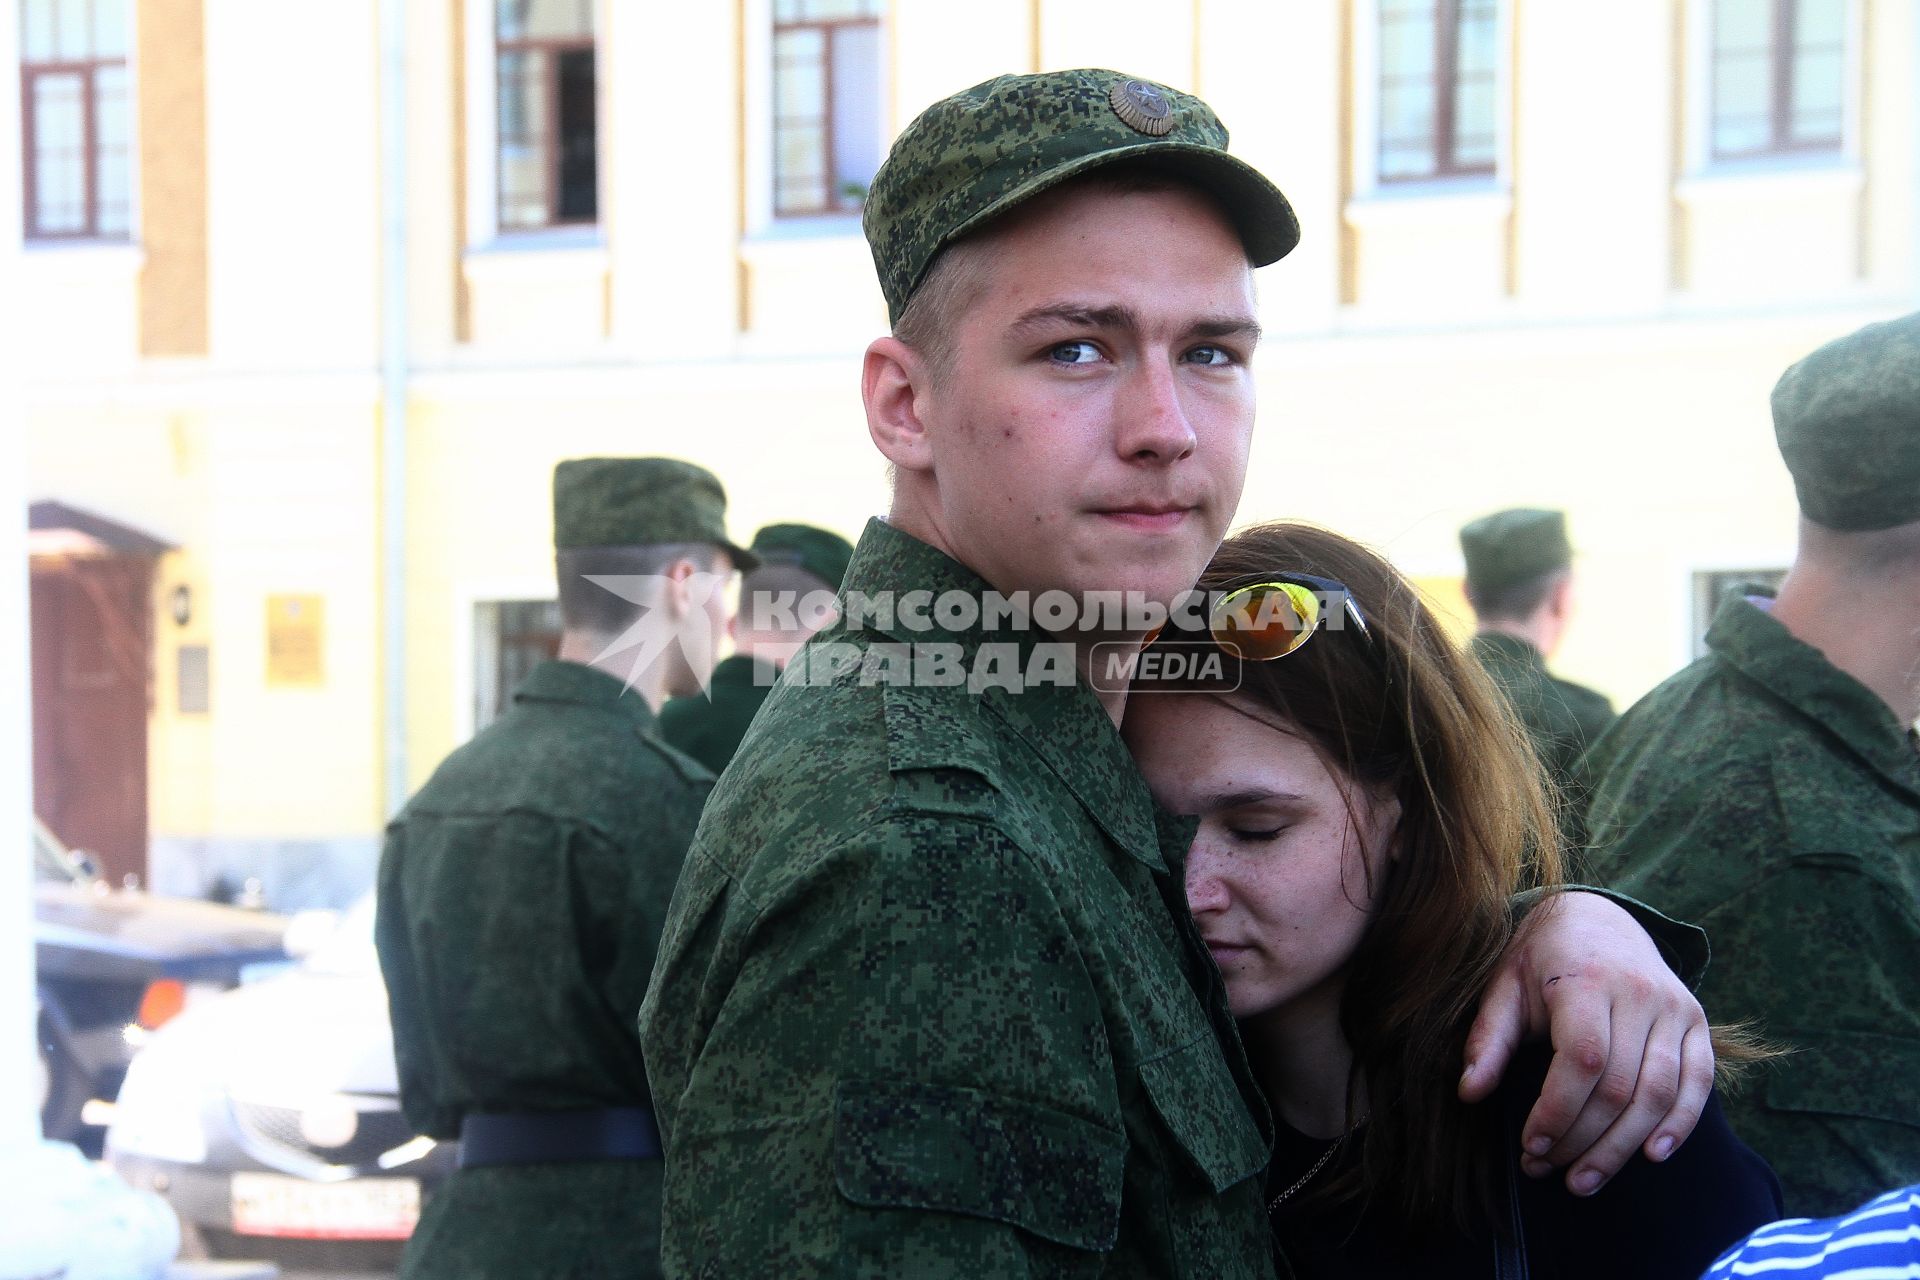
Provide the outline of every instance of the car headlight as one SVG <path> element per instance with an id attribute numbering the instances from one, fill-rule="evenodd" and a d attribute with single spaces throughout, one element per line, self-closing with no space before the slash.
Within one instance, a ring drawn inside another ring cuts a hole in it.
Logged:
<path id="1" fill-rule="evenodd" d="M 205 1162 L 209 1151 L 201 1113 L 210 1087 L 191 1059 L 170 1051 L 164 1043 L 158 1043 L 135 1055 L 122 1085 L 106 1143 L 112 1152 L 134 1154 L 186 1164 Z"/>

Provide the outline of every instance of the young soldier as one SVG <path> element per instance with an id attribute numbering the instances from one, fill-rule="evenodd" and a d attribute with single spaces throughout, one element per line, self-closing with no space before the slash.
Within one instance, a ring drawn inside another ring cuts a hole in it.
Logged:
<path id="1" fill-rule="evenodd" d="M 1124 689 L 1094 690 L 1095 643 L 1137 648 L 1147 627 L 1130 618 L 1048 635 L 963 606 L 1018 597 L 1078 601 L 1114 591 L 1163 606 L 1192 586 L 1239 500 L 1252 425 L 1253 267 L 1287 253 L 1298 231 L 1284 196 L 1225 150 L 1226 130 L 1197 98 L 1110 72 L 1088 70 L 995 79 L 935 105 L 904 131 L 872 186 L 864 220 L 896 331 L 868 347 L 862 386 L 872 438 L 897 471 L 891 515 L 863 533 L 843 593 L 848 613 L 814 640 L 763 708 L 705 814 L 676 894 L 641 1026 L 670 1160 L 663 1251 L 669 1274 L 687 1276 L 1271 1276 L 1259 1185 L 1270 1129 L 1239 1048 L 1218 975 L 1187 918 L 1180 872 L 1193 824 L 1158 814 L 1116 730 Z M 1591 898 L 1602 925 L 1570 902 L 1528 931 L 1510 993 L 1574 1019 L 1587 1069 L 1566 1068 L 1528 1133 L 1564 1159 L 1601 1139 L 1590 1173 L 1610 1172 L 1649 1133 L 1684 1134 L 1704 1095 L 1699 1012 L 1624 914 Z M 1470 1088 L 1484 1093 L 1523 1017 L 1510 998 L 1473 1043 Z M 1669 1117 L 1685 1041 L 1691 1059 L 1686 1101 Z M 1603 1012 L 1617 990 L 1631 1014 L 1610 1026 Z M 1636 1092 L 1635 1075 L 1650 1053 L 1656 1085 Z M 924 653 L 928 679 L 895 678 Z"/>
<path id="2" fill-rule="evenodd" d="M 1603 694 L 1554 675 L 1547 666 L 1565 632 L 1572 613 L 1572 552 L 1563 511 L 1514 507 L 1469 522 L 1458 532 L 1466 568 L 1466 592 L 1479 624 L 1469 650 L 1507 697 L 1562 797 L 1573 798 L 1577 782 L 1576 761 L 1616 718 L 1612 705 Z"/>
<path id="3" fill-rule="evenodd" d="M 762 563 L 742 576 L 734 633 L 735 653 L 717 665 L 703 694 L 671 699 L 660 711 L 662 737 L 716 774 L 724 770 L 783 668 L 810 636 L 833 617 L 825 604 L 839 589 L 854 548 L 843 537 L 824 529 L 793 522 L 766 526 L 755 534 L 750 550 Z"/>
<path id="4" fill-rule="evenodd" d="M 554 516 L 563 635 L 558 660 L 536 666 L 515 694 L 512 709 L 445 760 L 390 827 L 381 861 L 376 939 L 389 996 L 404 1113 L 419 1133 L 462 1141 L 461 1168 L 431 1202 L 407 1249 L 401 1275 L 410 1278 L 658 1276 L 661 1159 L 635 1022 L 672 889 L 712 777 L 659 739 L 653 711 L 668 694 L 699 690 L 725 626 L 723 576 L 754 559 L 725 540 L 723 491 L 711 473 L 675 459 L 567 460 L 554 471 Z M 662 645 L 636 653 L 622 644 L 638 623 Z"/>
<path id="5" fill-rule="evenodd" d="M 1794 1048 L 1757 1086 L 1727 1100 L 1727 1114 L 1744 1139 L 1777 1169 L 1789 1213 L 1816 1217 L 1844 1213 L 1882 1189 L 1920 1180 L 1920 754 L 1913 727 L 1920 714 L 1920 313 L 1869 327 L 1820 348 L 1785 372 L 1771 396 L 1776 437 L 1798 495 L 1801 516 L 1797 557 L 1775 600 L 1754 587 L 1723 600 L 1705 637 L 1709 653 L 1634 705 L 1589 756 L 1593 853 L 1598 874 L 1629 892 L 1652 894 L 1712 926 L 1715 958 L 1700 992 L 1717 1019 L 1757 1021 L 1766 1034 Z"/>

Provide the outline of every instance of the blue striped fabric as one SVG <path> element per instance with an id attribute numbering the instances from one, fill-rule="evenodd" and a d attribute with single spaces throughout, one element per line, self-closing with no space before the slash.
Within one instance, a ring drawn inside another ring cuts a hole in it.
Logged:
<path id="1" fill-rule="evenodd" d="M 1737 1277 L 1763 1276 L 1799 1280 L 1920 1280 L 1920 1183 L 1882 1195 L 1846 1216 L 1819 1220 L 1789 1219 L 1762 1227 L 1717 1259 L 1701 1280 L 1733 1280 Z"/>

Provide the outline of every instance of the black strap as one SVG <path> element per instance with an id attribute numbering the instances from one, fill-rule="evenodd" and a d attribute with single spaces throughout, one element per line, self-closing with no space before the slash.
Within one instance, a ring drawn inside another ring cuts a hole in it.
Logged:
<path id="1" fill-rule="evenodd" d="M 663 1154 L 659 1134 L 652 1110 L 638 1107 L 579 1111 L 495 1113 L 470 1113 L 463 1119 L 459 1167 L 657 1159 Z"/>

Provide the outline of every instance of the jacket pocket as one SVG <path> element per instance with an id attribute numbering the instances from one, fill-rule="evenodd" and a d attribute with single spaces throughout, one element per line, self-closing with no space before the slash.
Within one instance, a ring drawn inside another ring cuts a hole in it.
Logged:
<path id="1" fill-rule="evenodd" d="M 847 1081 L 836 1088 L 833 1146 L 834 1173 L 838 1190 L 849 1202 L 868 1207 L 946 1212 L 1000 1221 L 1060 1245 L 1097 1252 L 1111 1251 L 1117 1239 L 1127 1145 L 1125 1135 L 1061 1111 L 979 1090 L 917 1083 Z"/>
<path id="2" fill-rule="evenodd" d="M 1765 1104 L 1774 1110 L 1811 1113 L 1902 1125 L 1914 1129 L 1920 1139 L 1920 1038 L 1861 1032 L 1810 1031 L 1801 1035 L 1785 1030 L 1779 1037 L 1799 1049 L 1776 1067 L 1764 1084 Z"/>
<path id="3" fill-rule="evenodd" d="M 1216 1194 L 1264 1169 L 1268 1156 L 1266 1145 L 1212 1033 L 1141 1063 L 1140 1075 L 1154 1109 L 1179 1146 Z"/>

